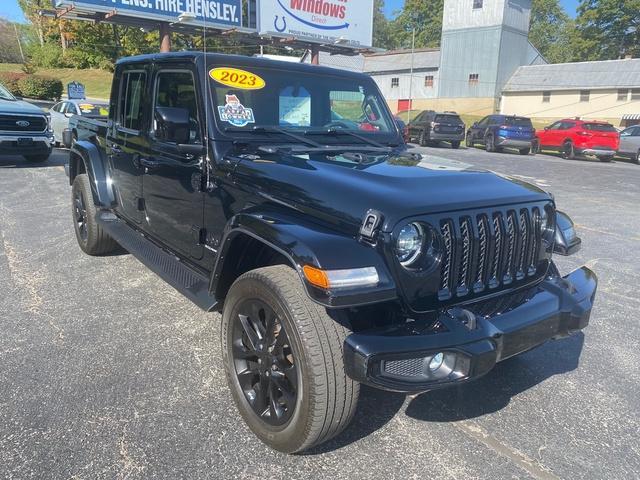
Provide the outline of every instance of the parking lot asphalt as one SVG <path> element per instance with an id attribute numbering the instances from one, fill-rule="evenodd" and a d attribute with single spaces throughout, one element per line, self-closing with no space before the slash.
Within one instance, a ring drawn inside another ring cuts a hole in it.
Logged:
<path id="1" fill-rule="evenodd" d="M 70 210 L 70 189 L 63 170 L 67 153 L 59 150 L 42 166 L 31 165 L 18 158 L 0 158 L 0 478 L 96 479 L 177 478 L 345 479 L 592 478 L 623 479 L 640 478 L 640 326 L 637 313 L 640 308 L 640 166 L 623 162 L 603 163 L 538 155 L 491 154 L 477 149 L 419 148 L 415 150 L 460 161 L 532 182 L 554 193 L 558 206 L 574 218 L 584 248 L 574 256 L 557 260 L 563 274 L 586 263 L 599 274 L 599 291 L 589 327 L 581 334 L 548 344 L 502 363 L 482 379 L 465 385 L 412 397 L 363 388 L 358 412 L 351 427 L 336 439 L 305 455 L 289 456 L 273 452 L 258 442 L 241 420 L 226 386 L 220 352 L 219 315 L 202 312 L 129 255 L 94 258 L 82 254 L 75 241 Z"/>

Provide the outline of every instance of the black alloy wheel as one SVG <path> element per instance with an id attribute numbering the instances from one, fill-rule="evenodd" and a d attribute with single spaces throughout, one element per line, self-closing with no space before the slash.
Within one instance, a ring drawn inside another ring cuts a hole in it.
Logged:
<path id="1" fill-rule="evenodd" d="M 468 132 L 465 139 L 465 143 L 466 147 L 471 148 L 475 145 L 474 144 L 471 133 L 469 132 Z"/>
<path id="2" fill-rule="evenodd" d="M 427 146 L 428 142 L 426 135 L 426 131 L 424 130 L 422 130 L 419 136 L 419 145 L 425 147 L 423 146 Z"/>
<path id="3" fill-rule="evenodd" d="M 494 139 L 492 135 L 490 135 L 486 137 L 485 146 L 485 148 L 487 152 L 495 152 L 496 150 L 494 142 Z"/>
<path id="4" fill-rule="evenodd" d="M 640 164 L 640 148 L 636 153 L 634 157 L 632 157 L 632 161 L 637 164 Z"/>
<path id="5" fill-rule="evenodd" d="M 575 151 L 572 142 L 566 142 L 563 147 L 562 156 L 566 159 L 575 159 Z"/>
<path id="6" fill-rule="evenodd" d="M 291 417 L 295 409 L 298 389 L 298 370 L 288 336 L 282 322 L 272 308 L 260 299 L 248 298 L 240 304 L 232 329 L 232 352 L 235 374 L 246 399 L 257 416 L 269 425 L 278 426 L 285 424 Z"/>
<path id="7" fill-rule="evenodd" d="M 81 190 L 77 189 L 74 193 L 73 201 L 74 217 L 79 238 L 85 245 L 88 239 L 87 215 L 87 211 L 85 201 Z"/>

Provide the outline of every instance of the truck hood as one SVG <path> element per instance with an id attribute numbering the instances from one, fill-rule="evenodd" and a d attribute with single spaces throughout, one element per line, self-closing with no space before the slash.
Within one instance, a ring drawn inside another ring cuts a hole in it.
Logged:
<path id="1" fill-rule="evenodd" d="M 325 156 L 311 157 L 307 155 L 276 158 L 242 159 L 237 165 L 234 178 L 243 187 L 256 190 L 265 200 L 292 208 L 316 219 L 339 225 L 353 233 L 357 232 L 368 210 L 373 208 L 384 215 L 383 231 L 391 231 L 398 222 L 407 217 L 473 208 L 473 209 L 551 199 L 548 194 L 539 188 L 528 183 L 474 167 L 465 163 L 432 156 L 423 156 L 420 160 L 402 156 L 378 156 L 373 163 L 359 164 L 343 160 L 337 155 L 332 162 Z"/>
<path id="2" fill-rule="evenodd" d="M 28 114 L 43 114 L 44 116 L 44 111 L 38 107 L 32 104 L 22 100 L 0 100 L 0 114 L 22 114 L 20 113 Z"/>

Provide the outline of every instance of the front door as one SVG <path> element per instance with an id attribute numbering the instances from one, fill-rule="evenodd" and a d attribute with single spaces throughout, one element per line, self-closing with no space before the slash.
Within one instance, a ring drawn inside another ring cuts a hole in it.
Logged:
<path id="1" fill-rule="evenodd" d="M 142 197 L 142 173 L 139 162 L 140 154 L 146 146 L 146 137 L 141 132 L 145 129 L 144 109 L 148 80 L 148 76 L 145 70 L 124 70 L 120 81 L 119 104 L 113 117 L 114 121 L 108 130 L 106 141 L 106 153 L 110 163 L 117 204 L 116 208 L 119 214 L 127 219 L 136 223 L 142 223 L 141 201 Z"/>
<path id="2" fill-rule="evenodd" d="M 156 108 L 168 107 L 189 110 L 190 128 L 189 143 L 203 145 L 202 112 L 199 112 L 197 98 L 204 98 L 197 94 L 194 79 L 194 73 L 189 69 L 174 68 L 168 69 L 163 68 L 156 72 L 153 84 L 152 116 L 153 120 L 149 138 L 150 151 L 148 157 L 140 160 L 144 169 L 143 184 L 145 215 L 147 224 L 145 229 L 175 251 L 195 259 L 201 259 L 204 250 L 200 242 L 200 231 L 203 225 L 204 195 L 201 190 L 201 176 L 204 156 L 182 153 L 179 146 L 175 143 L 161 139 L 155 116 Z"/>

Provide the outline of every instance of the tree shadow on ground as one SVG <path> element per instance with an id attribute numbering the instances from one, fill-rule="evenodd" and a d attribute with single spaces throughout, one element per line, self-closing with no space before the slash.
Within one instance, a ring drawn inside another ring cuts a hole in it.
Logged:
<path id="1" fill-rule="evenodd" d="M 68 163 L 68 150 L 55 149 L 54 150 L 50 157 L 45 161 L 40 163 L 30 162 L 20 155 L 0 156 L 0 169 L 11 168 L 21 169 L 32 168 L 42 168 L 63 166 Z"/>

